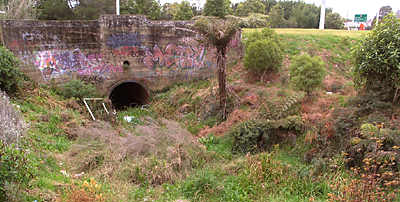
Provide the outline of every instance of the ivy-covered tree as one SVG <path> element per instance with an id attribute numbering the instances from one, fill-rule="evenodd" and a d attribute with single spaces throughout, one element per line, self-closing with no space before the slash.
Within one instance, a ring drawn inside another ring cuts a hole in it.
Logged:
<path id="1" fill-rule="evenodd" d="M 239 21 L 235 18 L 224 19 L 216 17 L 201 17 L 196 20 L 195 24 L 195 28 L 203 35 L 206 40 L 205 43 L 210 45 L 216 48 L 217 52 L 217 57 L 218 79 L 219 87 L 220 107 L 222 110 L 222 118 L 225 119 L 227 114 L 226 108 L 227 103 L 226 80 L 226 71 L 225 73 L 226 65 L 226 54 L 228 46 L 231 40 L 235 35 L 240 28 L 239 25 Z M 223 18 L 226 16 L 222 16 Z"/>

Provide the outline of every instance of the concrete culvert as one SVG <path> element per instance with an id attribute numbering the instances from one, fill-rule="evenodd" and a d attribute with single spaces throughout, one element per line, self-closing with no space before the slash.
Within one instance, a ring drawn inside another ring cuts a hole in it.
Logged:
<path id="1" fill-rule="evenodd" d="M 133 81 L 125 81 L 113 87 L 110 92 L 109 97 L 115 109 L 120 110 L 122 110 L 129 107 L 136 107 L 142 105 L 147 104 L 149 100 L 149 95 L 146 89 L 140 84 Z"/>

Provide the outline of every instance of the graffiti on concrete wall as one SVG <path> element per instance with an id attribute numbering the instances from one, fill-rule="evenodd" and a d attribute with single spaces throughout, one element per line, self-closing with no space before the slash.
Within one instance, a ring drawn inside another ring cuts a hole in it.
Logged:
<path id="1" fill-rule="evenodd" d="M 113 48 L 113 49 L 126 46 L 140 46 L 141 44 L 140 37 L 139 33 L 114 33 L 116 34 L 111 34 L 107 39 L 106 44 L 107 46 Z"/>
<path id="2" fill-rule="evenodd" d="M 58 50 L 38 51 L 33 58 L 35 66 L 41 71 L 44 79 L 47 80 L 52 78 L 56 78 L 64 74 L 76 73 L 80 75 L 96 75 L 105 76 L 110 73 L 122 72 L 122 68 L 118 66 L 111 65 L 102 60 L 102 54 L 96 53 L 92 53 L 84 54 L 79 48 L 74 50 Z"/>
<path id="3" fill-rule="evenodd" d="M 159 46 L 155 45 L 152 49 L 148 47 L 145 52 L 145 56 L 143 61 L 146 66 L 151 69 L 155 69 L 161 67 L 165 67 L 175 69 L 198 69 L 208 67 L 212 67 L 212 62 L 208 61 L 206 57 L 207 49 L 203 46 L 188 46 L 169 44 L 162 50 Z"/>
<path id="4" fill-rule="evenodd" d="M 142 56 L 144 54 L 142 48 L 137 46 L 123 46 L 112 50 L 113 57 L 114 56 L 126 56 L 135 57 Z"/>

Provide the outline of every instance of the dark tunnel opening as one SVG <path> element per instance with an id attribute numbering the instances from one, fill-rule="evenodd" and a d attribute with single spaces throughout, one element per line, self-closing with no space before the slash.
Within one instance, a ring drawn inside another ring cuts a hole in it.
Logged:
<path id="1" fill-rule="evenodd" d="M 135 107 L 143 105 L 148 103 L 149 97 L 149 95 L 146 89 L 141 85 L 135 82 L 133 82 L 127 81 L 129 82 L 124 82 L 114 87 L 111 91 L 109 98 L 111 100 L 112 104 L 116 110 L 123 110 L 129 107 Z"/>

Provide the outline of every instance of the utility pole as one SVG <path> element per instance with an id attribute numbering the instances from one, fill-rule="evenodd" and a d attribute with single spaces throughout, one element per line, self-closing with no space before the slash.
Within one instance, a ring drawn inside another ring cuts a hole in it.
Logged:
<path id="1" fill-rule="evenodd" d="M 319 28 L 320 30 L 324 30 L 325 26 L 325 18 L 326 4 L 326 0 L 321 0 L 321 6 L 320 21 Z"/>
<path id="2" fill-rule="evenodd" d="M 120 0 L 116 0 L 116 15 L 120 15 Z"/>

